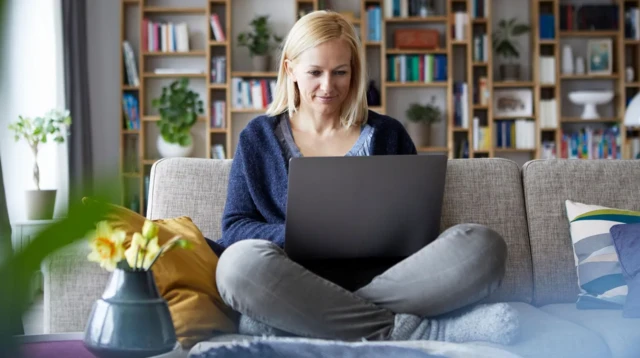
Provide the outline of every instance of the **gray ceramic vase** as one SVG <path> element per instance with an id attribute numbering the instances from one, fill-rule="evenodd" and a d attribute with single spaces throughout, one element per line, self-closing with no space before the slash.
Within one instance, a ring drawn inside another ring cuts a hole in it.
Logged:
<path id="1" fill-rule="evenodd" d="M 101 298 L 95 302 L 86 327 L 84 339 L 84 346 L 95 355 L 102 358 L 119 357 L 137 358 L 158 355 L 173 350 L 176 344 L 176 335 L 167 302 L 159 295 L 152 272 L 148 271 L 133 272 L 120 269 L 115 269 Z"/>

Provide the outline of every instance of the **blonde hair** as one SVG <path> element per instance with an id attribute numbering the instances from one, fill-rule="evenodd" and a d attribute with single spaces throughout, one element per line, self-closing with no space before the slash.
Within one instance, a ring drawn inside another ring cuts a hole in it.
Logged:
<path id="1" fill-rule="evenodd" d="M 288 74 L 285 68 L 285 60 L 295 61 L 304 51 L 331 40 L 341 39 L 346 41 L 351 50 L 351 69 L 352 73 L 350 87 L 350 92 L 341 108 L 340 119 L 342 125 L 348 127 L 355 125 L 361 125 L 367 121 L 367 114 L 368 108 L 366 96 L 366 86 L 367 80 L 362 61 L 364 57 L 362 45 L 352 25 L 340 14 L 330 11 L 321 10 L 312 12 L 299 19 L 294 25 L 288 34 L 283 46 L 279 62 L 278 76 L 272 103 L 268 107 L 266 114 L 272 116 L 287 112 L 290 118 L 300 107 L 300 94 L 296 84 Z"/>

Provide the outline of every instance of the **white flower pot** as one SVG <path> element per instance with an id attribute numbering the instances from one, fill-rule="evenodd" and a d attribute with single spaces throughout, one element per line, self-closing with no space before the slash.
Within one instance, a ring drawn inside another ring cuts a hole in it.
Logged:
<path id="1" fill-rule="evenodd" d="M 180 157 L 187 157 L 191 155 L 193 148 L 193 137 L 190 133 L 191 139 L 191 145 L 184 147 L 176 143 L 169 143 L 164 140 L 162 136 L 158 136 L 157 144 L 157 148 L 160 154 L 163 158 Z"/>

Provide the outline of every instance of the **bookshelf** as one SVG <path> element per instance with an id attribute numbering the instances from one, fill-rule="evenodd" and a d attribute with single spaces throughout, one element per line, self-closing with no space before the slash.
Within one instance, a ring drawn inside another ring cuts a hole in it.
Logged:
<path id="1" fill-rule="evenodd" d="M 628 39 L 624 31 L 627 24 L 626 14 L 629 9 L 640 7 L 640 0 L 626 0 L 614 1 L 609 4 L 617 5 L 619 23 L 616 29 L 578 30 L 576 23 L 568 24 L 566 5 L 581 6 L 579 2 L 568 2 L 557 0 L 537 0 L 534 5 L 532 20 L 535 29 L 534 46 L 534 58 L 549 56 L 554 58 L 554 80 L 550 83 L 541 83 L 536 81 L 536 99 L 535 108 L 539 110 L 542 99 L 556 99 L 555 126 L 540 126 L 544 119 L 544 110 L 538 114 L 537 147 L 536 158 L 547 158 L 544 147 L 552 142 L 555 147 L 556 156 L 562 158 L 572 157 L 570 153 L 563 153 L 563 145 L 570 146 L 567 136 L 582 132 L 589 128 L 606 131 L 617 126 L 619 133 L 616 142 L 619 147 L 619 158 L 624 159 L 631 158 L 629 136 L 638 136 L 637 130 L 625 128 L 623 121 L 627 100 L 633 97 L 638 91 L 633 82 L 626 81 L 625 69 L 631 66 L 636 74 L 639 69 L 637 39 Z M 613 100 L 608 104 L 598 107 L 601 117 L 595 120 L 581 119 L 575 105 L 568 100 L 568 93 L 572 91 L 591 88 L 612 90 L 615 94 Z M 605 74 L 588 74 L 588 54 L 586 49 L 591 39 L 610 39 L 612 44 L 612 72 Z M 572 73 L 566 73 L 563 62 L 565 45 L 571 47 L 574 61 L 579 57 L 585 58 L 585 73 L 577 73 L 577 66 L 574 62 Z M 554 37 L 542 39 L 539 18 L 541 14 L 552 16 Z M 540 78 L 542 69 L 539 62 L 535 62 L 534 78 Z"/>
<path id="2" fill-rule="evenodd" d="M 565 132 L 596 124 L 606 127 L 619 125 L 624 158 L 630 157 L 629 138 L 640 138 L 640 129 L 623 127 L 623 118 L 626 101 L 640 91 L 640 38 L 626 36 L 624 23 L 614 30 L 589 31 L 561 28 L 560 23 L 561 6 L 570 3 L 563 0 L 519 0 L 530 7 L 528 22 L 531 28 L 529 44 L 531 73 L 528 78 L 515 81 L 500 81 L 495 74 L 492 34 L 496 23 L 493 18 L 501 15 L 493 0 L 435 0 L 426 17 L 415 11 L 394 14 L 393 0 L 286 0 L 290 2 L 291 23 L 307 12 L 326 8 L 346 14 L 362 39 L 367 73 L 379 93 L 380 102 L 369 106 L 373 110 L 404 121 L 408 102 L 426 103 L 429 97 L 436 96 L 444 118 L 432 132 L 431 142 L 427 146 L 417 145 L 419 153 L 445 153 L 449 158 L 524 157 L 529 159 L 544 158 L 551 143 L 559 150 Z M 236 15 L 248 9 L 245 0 L 121 0 L 121 41 L 130 43 L 138 75 L 138 84 L 128 80 L 127 61 L 121 60 L 121 93 L 123 97 L 120 136 L 120 167 L 123 204 L 143 214 L 146 210 L 147 180 L 151 166 L 160 158 L 156 148 L 158 114 L 151 107 L 151 99 L 173 80 L 186 76 L 205 102 L 204 111 L 193 129 L 199 142 L 191 156 L 207 158 L 217 157 L 211 147 L 223 148 L 225 158 L 232 158 L 238 135 L 248 119 L 264 113 L 266 106 L 235 106 L 233 92 L 239 81 L 275 81 L 277 75 L 274 66 L 264 73 L 236 66 L 240 58 L 234 60 L 234 52 L 238 45 L 235 30 L 246 25 L 233 24 Z M 605 75 L 567 74 L 562 73 L 562 50 L 565 43 L 584 43 L 592 38 L 610 38 L 613 42 L 613 72 Z M 563 110 L 568 104 L 567 91 L 578 86 L 592 83 L 606 83 L 617 93 L 611 105 L 614 110 L 596 121 L 584 122 L 577 113 Z M 187 51 L 150 51 L 144 44 L 144 19 L 161 22 L 188 22 L 202 38 L 192 39 Z M 391 73 L 397 58 L 443 58 L 446 71 L 443 78 L 401 80 Z M 532 114 L 523 116 L 504 116 L 497 112 L 493 102 L 497 91 L 527 89 L 532 91 Z M 534 146 L 525 148 L 506 147 L 498 142 L 499 127 L 519 118 L 534 128 Z M 431 49 L 399 48 L 394 44 L 394 32 L 401 29 L 435 29 L 440 33 L 439 46 Z M 199 73 L 177 74 L 154 73 L 166 63 L 188 63 L 203 70 Z M 628 9 L 640 7 L 640 0 L 617 0 L 620 18 L 624 19 Z M 543 72 L 540 57 L 550 57 L 553 64 L 551 80 L 540 81 Z M 552 36 L 544 36 L 540 24 L 540 15 L 552 15 Z M 130 122 L 124 97 L 137 101 L 137 119 Z M 224 103 L 222 123 L 214 123 L 211 118 L 217 110 L 211 108 L 214 102 Z M 217 38 L 210 24 L 211 15 L 216 15 L 225 36 Z M 557 101 L 552 110 L 554 123 L 547 123 L 549 107 L 542 111 L 543 103 L 553 99 Z M 378 34 L 370 31 L 370 22 L 378 20 L 371 8 L 380 8 Z M 634 79 L 627 81 L 626 67 L 634 69 Z M 221 71 L 223 80 L 217 81 L 212 75 L 212 70 Z M 461 83 L 466 84 L 466 99 L 461 98 Z M 465 124 L 460 121 L 463 104 L 466 112 Z M 225 58 L 222 67 L 214 63 L 216 58 Z M 120 59 L 126 58 L 125 49 L 120 46 Z M 461 18 L 466 22 L 456 30 Z M 251 8 L 258 15 L 263 14 Z"/>

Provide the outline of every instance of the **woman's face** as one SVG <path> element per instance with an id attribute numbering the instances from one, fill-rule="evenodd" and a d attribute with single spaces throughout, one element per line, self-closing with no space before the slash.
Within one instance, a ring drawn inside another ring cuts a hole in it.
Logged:
<path id="1" fill-rule="evenodd" d="M 351 78 L 351 51 L 347 43 L 343 40 L 336 39 L 328 41 L 316 47 L 307 50 L 300 55 L 295 63 L 287 62 L 290 73 L 297 83 L 300 94 L 301 106 L 305 106 L 315 112 L 330 114 L 340 111 L 342 104 L 349 94 Z"/>

